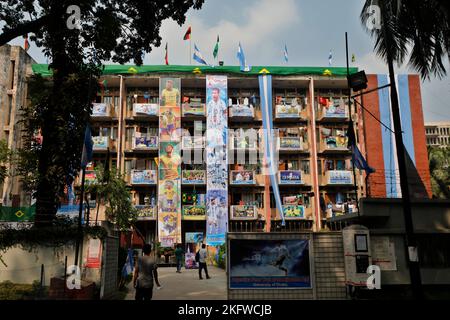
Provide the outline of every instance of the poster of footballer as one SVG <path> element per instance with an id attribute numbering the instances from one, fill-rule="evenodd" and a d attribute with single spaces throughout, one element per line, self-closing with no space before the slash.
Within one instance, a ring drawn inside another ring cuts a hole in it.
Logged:
<path id="1" fill-rule="evenodd" d="M 288 288 L 311 288 L 311 273 L 309 253 L 309 240 L 302 239 L 284 240 L 252 240 L 230 239 L 229 254 L 229 283 L 230 289 L 265 289 Z"/>

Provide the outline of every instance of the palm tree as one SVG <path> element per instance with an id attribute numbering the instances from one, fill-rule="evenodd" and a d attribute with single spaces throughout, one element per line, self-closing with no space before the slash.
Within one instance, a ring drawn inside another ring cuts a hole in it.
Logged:
<path id="1" fill-rule="evenodd" d="M 435 147 L 428 147 L 429 167 L 430 167 L 431 181 L 433 196 L 434 197 L 442 199 L 450 199 L 450 147 L 443 148 Z"/>
<path id="2" fill-rule="evenodd" d="M 422 79 L 429 79 L 431 74 L 440 78 L 446 75 L 446 69 L 443 62 L 446 55 L 450 58 L 450 5 L 448 0 L 366 0 L 360 15 L 361 21 L 364 27 L 375 40 L 375 52 L 386 61 L 388 60 L 388 48 L 394 61 L 400 65 L 404 63 L 409 56 L 408 64 L 421 74 Z M 376 17 L 369 6 L 378 6 L 380 17 Z M 373 28 L 371 23 L 375 19 L 380 19 L 378 28 Z"/>

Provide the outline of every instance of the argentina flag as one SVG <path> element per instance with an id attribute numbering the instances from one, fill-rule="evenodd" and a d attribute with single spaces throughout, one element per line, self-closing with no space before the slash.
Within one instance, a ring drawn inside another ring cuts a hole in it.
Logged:
<path id="1" fill-rule="evenodd" d="M 200 51 L 196 45 L 195 43 L 194 45 L 194 50 L 193 59 L 201 64 L 208 65 L 208 64 L 203 57 Z"/>

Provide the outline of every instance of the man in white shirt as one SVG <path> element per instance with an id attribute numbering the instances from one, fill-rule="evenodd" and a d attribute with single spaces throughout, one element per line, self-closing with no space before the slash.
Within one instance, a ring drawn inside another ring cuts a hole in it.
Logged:
<path id="1" fill-rule="evenodd" d="M 210 276 L 208 274 L 206 259 L 207 259 L 207 255 L 206 244 L 202 244 L 202 248 L 199 251 L 199 279 L 202 280 L 202 269 L 204 269 L 205 270 L 206 278 L 210 280 Z"/>

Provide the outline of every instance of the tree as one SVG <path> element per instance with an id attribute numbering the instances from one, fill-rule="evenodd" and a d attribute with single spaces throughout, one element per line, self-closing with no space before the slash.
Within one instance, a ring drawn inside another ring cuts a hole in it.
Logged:
<path id="1" fill-rule="evenodd" d="M 4 140 L 0 140 L 0 184 L 2 184 L 7 176 L 8 174 L 7 164 L 9 163 L 10 157 L 11 154 L 6 141 Z"/>
<path id="2" fill-rule="evenodd" d="M 91 104 L 98 90 L 98 79 L 101 73 L 101 61 L 111 61 L 125 63 L 131 60 L 138 65 L 142 64 L 143 54 L 161 45 L 160 28 L 163 20 L 171 18 L 181 25 L 185 20 L 185 14 L 191 7 L 199 10 L 205 0 L 163 0 L 159 1 L 143 0 L 120 1 L 116 0 L 81 0 L 73 7 L 73 1 L 65 0 L 48 1 L 44 0 L 2 0 L 0 4 L 0 19 L 4 24 L 0 38 L 0 46 L 20 36 L 31 34 L 30 40 L 41 48 L 50 61 L 49 67 L 53 72 L 53 77 L 44 94 L 39 94 L 31 108 L 30 126 L 28 124 L 28 156 L 25 163 L 34 169 L 35 188 L 33 195 L 36 199 L 36 226 L 49 225 L 54 219 L 65 186 L 73 181 L 80 168 L 80 160 L 85 127 L 89 121 L 92 110 Z M 40 130 L 43 138 L 42 143 L 37 147 L 31 142 L 36 130 Z M 41 80 L 37 79 L 37 86 L 45 87 Z M 32 164 L 33 154 L 36 161 Z"/>
<path id="3" fill-rule="evenodd" d="M 361 13 L 360 17 L 364 27 L 375 40 L 375 50 L 377 54 L 387 61 L 387 49 L 390 49 L 394 61 L 401 65 L 410 55 L 408 64 L 420 73 L 423 79 L 429 78 L 431 74 L 441 78 L 447 74 L 443 61 L 446 55 L 450 58 L 450 3 L 446 0 L 374 0 L 366 0 Z M 375 4 L 380 10 L 380 17 L 376 17 L 369 7 Z M 371 24 L 372 21 L 376 22 L 379 28 Z M 380 22 L 372 20 L 380 18 Z"/>
<path id="4" fill-rule="evenodd" d="M 433 196 L 440 199 L 450 199 L 450 147 L 441 148 L 437 147 L 428 147 L 429 167 L 430 167 L 431 181 Z"/>

